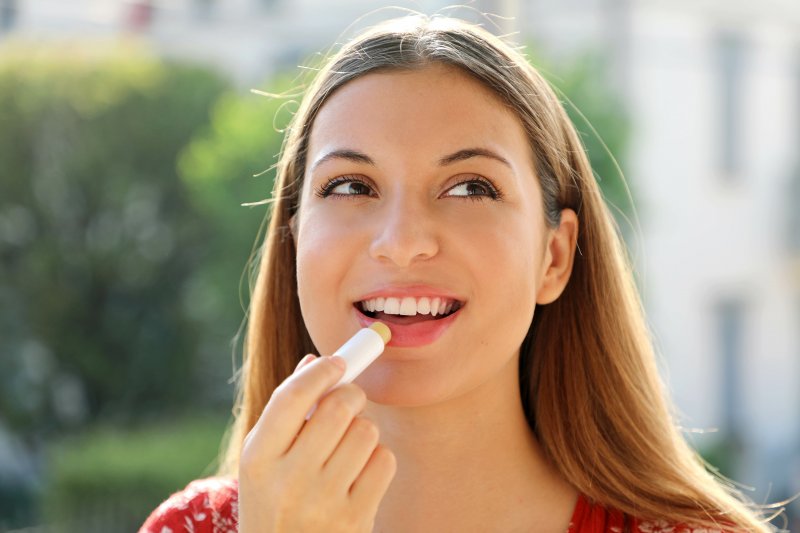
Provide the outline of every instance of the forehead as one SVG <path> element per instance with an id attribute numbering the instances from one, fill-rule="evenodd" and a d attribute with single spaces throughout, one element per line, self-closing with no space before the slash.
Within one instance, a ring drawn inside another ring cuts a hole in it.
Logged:
<path id="1" fill-rule="evenodd" d="M 482 146 L 515 153 L 518 157 L 530 161 L 531 151 L 521 122 L 501 98 L 474 78 L 455 67 L 435 64 L 414 70 L 385 71 L 368 74 L 349 82 L 337 90 L 323 105 L 316 118 L 310 136 L 309 155 L 324 150 L 346 147 L 370 150 L 380 157 L 382 152 L 402 151 L 406 157 L 429 155 L 433 157 L 467 146 Z"/>

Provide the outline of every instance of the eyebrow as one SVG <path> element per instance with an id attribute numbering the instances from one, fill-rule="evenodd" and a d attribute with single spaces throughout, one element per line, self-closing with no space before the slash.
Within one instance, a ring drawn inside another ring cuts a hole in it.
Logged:
<path id="1" fill-rule="evenodd" d="M 468 148 L 456 152 L 440 159 L 439 163 L 442 167 L 456 162 L 478 157 L 484 157 L 496 160 L 511 168 L 511 164 L 504 158 L 498 154 L 486 148 Z"/>
<path id="2" fill-rule="evenodd" d="M 462 149 L 439 159 L 439 166 L 446 166 L 461 161 L 467 160 L 476 157 L 486 157 L 497 161 L 511 168 L 511 165 L 508 160 L 491 150 L 484 148 L 477 147 L 473 148 Z M 322 164 L 330 160 L 339 159 L 376 166 L 374 161 L 367 155 L 356 150 L 350 149 L 338 149 L 329 152 L 316 160 L 312 166 L 312 171 Z"/>
<path id="3" fill-rule="evenodd" d="M 315 161 L 312 167 L 312 171 L 322 164 L 330 160 L 338 159 L 342 159 L 358 163 L 363 163 L 375 166 L 374 162 L 367 154 L 350 149 L 338 149 L 327 153 L 323 156 Z"/>

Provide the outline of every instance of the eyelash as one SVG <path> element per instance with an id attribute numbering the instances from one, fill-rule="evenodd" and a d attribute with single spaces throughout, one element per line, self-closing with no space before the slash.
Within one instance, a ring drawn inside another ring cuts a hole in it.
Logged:
<path id="1" fill-rule="evenodd" d="M 350 198 L 362 195 L 356 195 L 333 193 L 332 191 L 338 186 L 345 183 L 357 183 L 371 190 L 372 188 L 366 181 L 355 176 L 347 175 L 332 178 L 320 186 L 316 188 L 315 193 L 318 198 L 325 198 L 329 196 L 343 197 Z"/>
<path id="2" fill-rule="evenodd" d="M 331 192 L 338 186 L 345 183 L 357 183 L 367 188 L 373 189 L 366 181 L 355 176 L 350 176 L 346 175 L 332 178 L 320 186 L 316 188 L 315 195 L 320 198 L 325 198 L 330 196 L 354 198 L 352 197 L 363 196 L 356 194 L 341 194 Z M 468 195 L 460 197 L 473 201 L 481 201 L 485 198 L 496 200 L 502 200 L 503 196 L 502 191 L 487 179 L 477 176 L 458 182 L 447 190 L 451 190 L 461 185 L 475 183 L 479 184 L 485 188 L 488 194 L 484 195 Z"/>

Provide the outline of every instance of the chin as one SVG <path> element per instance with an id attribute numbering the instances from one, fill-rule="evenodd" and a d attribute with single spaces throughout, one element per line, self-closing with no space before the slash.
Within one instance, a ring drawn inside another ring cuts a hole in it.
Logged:
<path id="1" fill-rule="evenodd" d="M 369 401 L 380 405 L 400 407 L 419 407 L 439 403 L 453 397 L 456 392 L 454 388 L 455 384 L 450 383 L 431 367 L 431 361 L 385 361 L 374 364 L 361 375 L 355 381 L 365 392 Z"/>

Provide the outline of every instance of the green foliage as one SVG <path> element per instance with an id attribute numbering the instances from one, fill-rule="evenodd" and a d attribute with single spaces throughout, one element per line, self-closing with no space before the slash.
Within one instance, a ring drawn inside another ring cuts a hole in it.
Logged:
<path id="1" fill-rule="evenodd" d="M 288 121 L 288 115 L 280 111 L 290 100 L 230 91 L 222 96 L 213 108 L 210 125 L 198 132 L 179 157 L 178 169 L 193 205 L 216 228 L 208 244 L 216 259 L 192 281 L 193 295 L 198 304 L 194 308 L 198 319 L 211 323 L 225 317 L 241 318 L 248 294 L 244 276 L 244 267 L 252 251 L 260 225 L 265 219 L 268 210 L 264 203 L 253 206 L 242 205 L 262 202 L 270 198 L 275 177 L 274 166 L 277 162 L 283 136 L 280 126 L 280 120 Z M 277 92 L 289 87 L 288 81 L 279 79 L 270 83 L 270 88 Z M 234 331 L 237 323 L 229 322 L 228 329 Z"/>
<path id="2" fill-rule="evenodd" d="M 99 52 L 86 48 L 39 49 L 5 49 L 0 64 L 0 159 L 4 163 L 0 183 L 0 309 L 0 412 L 13 430 L 36 433 L 104 415 L 144 413 L 187 401 L 194 386 L 194 357 L 203 336 L 184 308 L 186 281 L 210 254 L 205 245 L 210 228 L 188 202 L 185 186 L 176 176 L 175 158 L 195 130 L 208 121 L 208 109 L 227 85 L 219 77 L 203 69 L 159 62 L 128 48 Z"/>
<path id="3" fill-rule="evenodd" d="M 618 164 L 625 155 L 630 126 L 624 105 L 608 81 L 608 67 L 601 57 L 594 54 L 587 54 L 561 68 L 543 67 L 543 72 L 559 94 L 566 110 L 581 137 L 596 177 L 607 202 L 618 219 L 631 216 L 633 208 L 628 188 Z"/>
<path id="4" fill-rule="evenodd" d="M 694 446 L 706 464 L 708 469 L 719 474 L 724 477 L 729 477 L 735 474 L 734 466 L 740 463 L 743 446 L 739 439 L 733 436 L 728 437 L 716 440 L 709 444 L 702 446 Z"/>
<path id="5" fill-rule="evenodd" d="M 172 493 L 185 487 L 191 480 L 211 475 L 226 422 L 225 418 L 201 417 L 162 422 L 135 429 L 119 429 L 112 426 L 100 427 L 78 437 L 65 440 L 52 448 L 49 467 L 50 478 L 43 502 L 47 523 L 66 525 L 63 530 L 84 531 L 88 530 L 83 520 L 90 516 L 95 520 L 103 520 L 104 524 L 94 524 L 91 529 L 101 531 L 134 531 L 143 523 L 148 514 Z"/>

